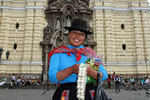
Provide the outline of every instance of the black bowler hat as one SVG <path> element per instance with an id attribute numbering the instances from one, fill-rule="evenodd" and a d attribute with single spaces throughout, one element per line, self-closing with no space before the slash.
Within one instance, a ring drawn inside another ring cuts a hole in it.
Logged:
<path id="1" fill-rule="evenodd" d="M 78 31 L 85 32 L 87 34 L 94 34 L 92 32 L 88 31 L 87 22 L 83 20 L 79 19 L 74 19 L 73 22 L 72 22 L 70 27 L 64 27 L 65 29 L 72 30 L 80 30 Z"/>

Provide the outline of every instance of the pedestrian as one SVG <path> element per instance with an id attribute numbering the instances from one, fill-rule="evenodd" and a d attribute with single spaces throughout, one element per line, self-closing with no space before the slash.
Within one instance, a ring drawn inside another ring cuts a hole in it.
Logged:
<path id="1" fill-rule="evenodd" d="M 2 82 L 6 82 L 7 78 L 6 77 L 2 77 Z"/>
<path id="2" fill-rule="evenodd" d="M 128 90 L 129 84 L 127 77 L 123 83 L 123 84 Z"/>
<path id="3" fill-rule="evenodd" d="M 111 77 L 109 73 L 108 75 L 108 80 L 107 78 L 108 88 L 111 88 Z"/>
<path id="4" fill-rule="evenodd" d="M 19 86 L 21 86 L 21 77 L 18 77 L 16 81 L 16 85 Z"/>
<path id="5" fill-rule="evenodd" d="M 147 85 L 148 86 L 150 82 L 150 80 L 147 76 L 145 79 L 145 83 L 144 81 L 145 85 Z"/>
<path id="6" fill-rule="evenodd" d="M 32 77 L 31 82 L 32 85 L 35 85 L 36 84 L 35 80 L 36 82 L 35 77 Z"/>
<path id="7" fill-rule="evenodd" d="M 25 83 L 25 86 L 30 86 L 31 84 L 31 80 L 28 76 Z"/>
<path id="8" fill-rule="evenodd" d="M 141 85 L 143 86 L 145 82 L 145 77 L 141 79 Z"/>
<path id="9" fill-rule="evenodd" d="M 120 80 L 120 85 L 122 85 L 124 80 L 123 81 L 123 77 L 121 73 L 119 76 Z"/>
<path id="10" fill-rule="evenodd" d="M 77 83 L 78 73 L 79 67 L 81 63 L 85 63 L 86 59 L 89 56 L 93 57 L 97 55 L 96 54 L 91 48 L 85 47 L 83 45 L 84 42 L 87 37 L 88 34 L 93 34 L 92 32 L 88 31 L 86 21 L 85 21 L 81 19 L 74 19 L 70 27 L 65 27 L 65 29 L 69 30 L 68 38 L 69 40 L 69 44 L 66 46 L 61 46 L 55 49 L 49 53 L 50 60 L 49 67 L 49 73 L 48 71 L 50 81 L 54 83 L 59 83 L 60 85 L 56 90 L 53 96 L 53 99 L 51 100 L 65 100 L 66 97 L 66 100 L 77 100 Z M 101 79 L 102 81 L 107 79 L 108 76 L 106 71 L 102 64 L 100 64 L 98 70 L 99 71 L 97 71 L 93 69 L 88 65 L 87 66 L 87 75 L 94 79 L 98 79 L 97 78 L 98 73 L 100 73 Z M 85 99 L 86 100 L 91 100 L 94 98 L 95 88 L 94 83 L 88 83 L 90 84 L 86 84 Z"/>
<path id="11" fill-rule="evenodd" d="M 24 76 L 22 76 L 21 81 L 21 85 L 24 86 L 25 86 L 26 81 Z"/>
<path id="12" fill-rule="evenodd" d="M 115 89 L 116 93 L 120 92 L 120 79 L 118 75 L 116 75 L 116 77 L 114 79 L 115 85 Z"/>
<path id="13" fill-rule="evenodd" d="M 37 81 L 37 85 L 41 85 L 41 80 L 40 77 Z"/>
<path id="14" fill-rule="evenodd" d="M 112 77 L 113 82 L 115 77 L 115 72 L 113 72 Z"/>
<path id="15" fill-rule="evenodd" d="M 6 77 L 2 77 L 2 81 L 0 82 L 0 86 L 4 85 L 6 82 L 7 78 Z"/>
<path id="16" fill-rule="evenodd" d="M 132 85 L 136 86 L 135 80 L 132 76 L 130 79 L 130 85 Z"/>
<path id="17" fill-rule="evenodd" d="M 11 86 L 14 87 L 15 85 L 16 78 L 14 74 L 13 74 L 11 78 L 12 82 L 11 81 Z"/>

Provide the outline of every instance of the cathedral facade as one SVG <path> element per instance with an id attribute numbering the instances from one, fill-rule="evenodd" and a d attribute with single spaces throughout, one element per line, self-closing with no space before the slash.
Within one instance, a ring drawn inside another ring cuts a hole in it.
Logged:
<path id="1" fill-rule="evenodd" d="M 37 75 L 37 76 L 42 73 L 42 64 L 43 66 L 42 59 L 42 49 L 39 43 L 42 41 L 43 34 L 43 30 L 46 25 L 45 16 L 44 12 L 46 8 L 47 2 L 46 0 L 0 0 L 0 49 L 1 47 L 3 52 L 2 52 L 0 64 L 0 71 L 1 77 L 4 76 L 15 74 L 29 75 L 29 74 L 33 75 Z M 9 51 L 9 55 L 7 60 L 6 55 L 7 51 Z"/>
<path id="2" fill-rule="evenodd" d="M 146 75 L 150 74 L 150 14 L 150 8 L 147 0 L 0 0 L 0 47 L 2 52 L 0 62 L 0 76 L 8 75 L 12 74 L 23 75 L 27 75 L 39 77 L 43 74 L 47 75 L 47 68 L 46 70 L 48 60 L 47 55 L 49 51 L 60 44 L 64 44 L 66 43 L 65 39 L 66 33 L 63 29 L 64 26 L 69 25 L 71 21 L 75 18 L 81 18 L 87 21 L 92 28 L 94 35 L 88 37 L 87 45 L 91 46 L 97 53 L 101 57 L 106 68 L 111 75 L 114 71 L 118 74 L 122 74 L 127 77 L 130 75 L 132 75 L 137 78 Z M 89 8 L 86 6 L 89 5 Z"/>
<path id="3" fill-rule="evenodd" d="M 139 77 L 145 75 L 149 75 L 150 73 L 150 25 L 149 27 L 150 21 L 150 8 L 148 5 L 148 1 L 146 0 L 91 0 L 91 8 L 93 11 L 93 18 L 92 25 L 94 29 L 94 40 L 95 40 L 97 44 L 95 47 L 95 51 L 99 54 L 103 56 L 103 61 L 106 67 L 107 71 L 111 73 L 116 72 L 117 74 L 132 75 L 135 77 Z"/>

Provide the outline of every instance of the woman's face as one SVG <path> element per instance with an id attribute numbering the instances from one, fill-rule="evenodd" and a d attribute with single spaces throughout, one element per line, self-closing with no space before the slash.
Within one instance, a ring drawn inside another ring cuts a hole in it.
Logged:
<path id="1" fill-rule="evenodd" d="M 77 47 L 83 44 L 83 43 L 85 39 L 85 33 L 80 31 L 75 30 L 71 30 L 71 31 L 68 36 L 69 37 L 69 41 L 70 45 Z"/>

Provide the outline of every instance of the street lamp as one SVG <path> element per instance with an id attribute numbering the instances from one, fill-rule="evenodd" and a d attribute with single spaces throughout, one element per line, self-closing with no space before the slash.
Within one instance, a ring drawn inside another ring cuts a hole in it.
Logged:
<path id="1" fill-rule="evenodd" d="M 0 63 L 1 61 L 1 57 L 3 52 L 3 48 L 0 48 Z"/>
<path id="2" fill-rule="evenodd" d="M 7 61 L 8 60 L 10 53 L 7 49 L 6 56 Z"/>

